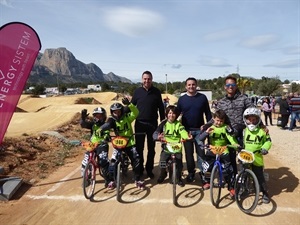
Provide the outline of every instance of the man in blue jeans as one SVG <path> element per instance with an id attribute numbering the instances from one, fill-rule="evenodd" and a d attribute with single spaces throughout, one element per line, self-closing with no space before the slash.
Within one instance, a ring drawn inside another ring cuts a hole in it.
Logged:
<path id="1" fill-rule="evenodd" d="M 298 92 L 295 92 L 293 96 L 289 101 L 289 105 L 291 113 L 291 119 L 289 129 L 291 132 L 296 126 L 296 120 L 300 121 L 300 98 L 298 94 Z"/>
<path id="2" fill-rule="evenodd" d="M 210 109 L 208 100 L 206 95 L 197 92 L 197 80 L 193 77 L 188 77 L 185 82 L 185 87 L 187 92 L 179 98 L 177 106 L 179 111 L 182 115 L 182 123 L 185 128 L 194 138 L 201 132 L 200 130 L 201 126 L 205 124 L 204 118 L 204 114 L 207 121 L 211 120 L 212 116 Z M 199 146 L 196 142 L 185 142 L 184 145 L 186 161 L 188 173 L 186 180 L 189 184 L 195 180 L 195 165 L 194 152 L 196 151 L 198 157 L 198 163 L 200 171 L 202 171 L 202 163 L 204 156 L 204 151 Z"/>

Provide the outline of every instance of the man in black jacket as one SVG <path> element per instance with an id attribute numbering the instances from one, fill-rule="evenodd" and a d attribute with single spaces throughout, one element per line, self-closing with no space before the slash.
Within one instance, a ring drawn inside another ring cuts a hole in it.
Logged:
<path id="1" fill-rule="evenodd" d="M 160 91 L 152 84 L 153 77 L 151 71 L 145 71 L 142 75 L 142 87 L 137 88 L 134 93 L 131 102 L 138 107 L 139 113 L 135 123 L 135 133 L 145 133 L 147 137 L 147 146 L 148 150 L 147 155 L 147 159 L 145 167 L 148 176 L 152 179 L 155 177 L 152 171 L 154 166 L 155 148 L 155 143 L 152 136 L 158 125 L 158 112 L 159 110 L 160 120 L 162 120 L 165 118 L 165 114 L 164 107 Z M 144 158 L 143 153 L 144 149 L 145 137 L 144 135 L 136 135 L 136 147 L 141 159 L 141 163 L 143 166 L 142 173 L 144 170 Z"/>

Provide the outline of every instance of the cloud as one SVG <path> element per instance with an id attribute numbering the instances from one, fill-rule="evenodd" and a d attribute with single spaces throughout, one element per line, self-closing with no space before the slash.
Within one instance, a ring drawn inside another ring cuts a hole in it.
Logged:
<path id="1" fill-rule="evenodd" d="M 270 64 L 264 65 L 264 67 L 268 67 L 283 68 L 298 68 L 300 63 L 299 59 L 292 59 L 290 60 L 285 60 L 277 62 Z"/>
<path id="2" fill-rule="evenodd" d="M 199 61 L 201 65 L 205 66 L 214 67 L 230 67 L 233 66 L 229 64 L 226 59 L 220 58 L 216 58 L 207 56 L 203 56 Z"/>
<path id="3" fill-rule="evenodd" d="M 298 46 L 288 46 L 290 47 L 286 47 L 282 49 L 282 51 L 284 54 L 291 55 L 299 55 L 300 53 L 300 47 Z"/>
<path id="4" fill-rule="evenodd" d="M 247 48 L 252 48 L 261 50 L 265 50 L 270 46 L 277 42 L 278 42 L 278 37 L 275 35 L 269 34 L 265 34 L 267 35 L 263 35 L 255 36 L 245 39 L 240 42 L 240 45 Z"/>
<path id="5" fill-rule="evenodd" d="M 179 69 L 183 66 L 180 64 L 164 64 L 163 67 L 169 67 L 173 69 Z"/>
<path id="6" fill-rule="evenodd" d="M 0 5 L 3 5 L 7 7 L 11 7 L 12 8 L 13 7 L 11 1 L 12 0 L 0 0 Z"/>
<path id="7" fill-rule="evenodd" d="M 123 34 L 130 37 L 140 37 L 148 35 L 162 28 L 164 24 L 164 18 L 157 13 L 147 10 L 140 8 L 134 8 L 116 7 L 118 8 L 109 9 L 104 12 L 104 17 L 105 25 L 112 30 Z"/>
<path id="8" fill-rule="evenodd" d="M 231 29 L 226 29 L 215 32 L 210 33 L 206 34 L 203 38 L 204 41 L 217 41 L 227 39 L 231 39 L 229 38 L 235 37 L 238 32 L 238 30 L 233 28 L 229 28 Z"/>

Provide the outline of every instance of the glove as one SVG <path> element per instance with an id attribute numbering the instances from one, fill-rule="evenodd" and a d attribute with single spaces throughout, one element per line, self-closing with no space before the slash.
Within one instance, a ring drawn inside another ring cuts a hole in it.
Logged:
<path id="1" fill-rule="evenodd" d="M 88 116 L 90 114 L 87 113 L 87 109 L 83 109 L 81 112 L 81 116 L 82 120 L 85 120 Z"/>
<path id="2" fill-rule="evenodd" d="M 263 155 L 267 155 L 268 153 L 269 152 L 265 149 L 261 149 L 261 154 Z"/>
<path id="3" fill-rule="evenodd" d="M 125 98 L 122 99 L 122 103 L 125 105 L 129 105 L 130 104 L 129 99 L 125 97 Z"/>
<path id="4" fill-rule="evenodd" d="M 100 129 L 99 129 L 95 131 L 95 135 L 99 137 L 103 136 L 103 131 Z"/>

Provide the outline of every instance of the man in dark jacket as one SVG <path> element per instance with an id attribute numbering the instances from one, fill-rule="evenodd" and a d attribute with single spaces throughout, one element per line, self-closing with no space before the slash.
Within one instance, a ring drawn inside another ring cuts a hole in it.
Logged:
<path id="1" fill-rule="evenodd" d="M 163 120 L 165 117 L 165 110 L 160 91 L 152 84 L 153 77 L 151 71 L 145 71 L 142 75 L 142 87 L 137 88 L 134 93 L 131 102 L 136 105 L 139 111 L 139 114 L 135 122 L 135 133 L 145 133 L 147 136 L 147 146 L 148 150 L 147 155 L 147 159 L 145 167 L 148 176 L 152 179 L 155 177 L 152 171 L 154 166 L 155 148 L 155 143 L 152 136 L 158 125 L 158 112 L 159 110 L 160 120 Z M 136 147 L 141 159 L 141 163 L 144 167 L 144 157 L 143 150 L 144 152 L 145 135 L 136 135 Z M 142 173 L 144 169 L 143 166 Z"/>

